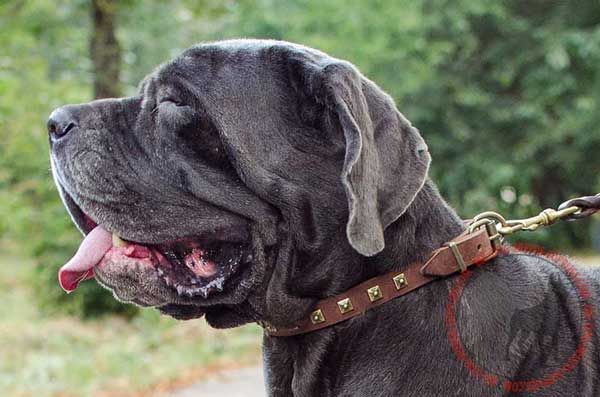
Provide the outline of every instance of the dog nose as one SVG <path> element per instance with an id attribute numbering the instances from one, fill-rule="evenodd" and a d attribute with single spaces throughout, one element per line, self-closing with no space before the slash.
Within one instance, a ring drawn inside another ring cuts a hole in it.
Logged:
<path id="1" fill-rule="evenodd" d="M 69 111 L 63 108 L 58 108 L 52 112 L 47 123 L 48 132 L 51 138 L 56 139 L 60 138 L 64 136 L 77 126 L 77 124 L 74 118 Z"/>

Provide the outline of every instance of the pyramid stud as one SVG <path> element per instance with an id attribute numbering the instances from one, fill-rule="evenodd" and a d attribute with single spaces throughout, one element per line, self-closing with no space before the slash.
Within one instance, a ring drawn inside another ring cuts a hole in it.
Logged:
<path id="1" fill-rule="evenodd" d="M 374 302 L 379 300 L 383 298 L 383 295 L 379 286 L 375 285 L 367 290 L 367 293 L 371 302 Z"/>
<path id="2" fill-rule="evenodd" d="M 341 313 L 344 314 L 354 310 L 352 303 L 350 299 L 351 298 L 346 298 L 337 302 L 338 307 Z"/>
<path id="3" fill-rule="evenodd" d="M 397 290 L 399 290 L 409 285 L 408 284 L 408 283 L 404 274 L 405 273 L 401 273 L 393 277 L 393 281 Z"/>
<path id="4" fill-rule="evenodd" d="M 319 324 L 325 322 L 325 318 L 323 313 L 321 309 L 318 309 L 312 312 L 310 317 L 313 324 Z"/>

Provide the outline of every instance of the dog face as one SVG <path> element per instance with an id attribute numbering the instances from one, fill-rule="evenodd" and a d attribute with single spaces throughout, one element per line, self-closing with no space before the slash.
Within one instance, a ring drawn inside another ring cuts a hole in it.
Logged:
<path id="1" fill-rule="evenodd" d="M 81 248 L 81 257 L 63 269 L 68 290 L 92 274 L 121 300 L 156 307 L 180 319 L 204 315 L 215 325 L 230 325 L 265 317 L 278 324 L 277 306 L 286 299 L 302 299 L 301 285 L 329 282 L 333 275 L 318 266 L 319 260 L 333 251 L 345 258 L 377 255 L 384 247 L 383 230 L 403 213 L 425 181 L 430 158 L 418 131 L 396 110 L 392 100 L 348 63 L 304 47 L 283 42 L 240 40 L 195 46 L 144 79 L 137 97 L 101 100 L 81 105 L 68 105 L 54 111 L 49 120 L 53 176 L 70 215 L 86 237 Z"/>

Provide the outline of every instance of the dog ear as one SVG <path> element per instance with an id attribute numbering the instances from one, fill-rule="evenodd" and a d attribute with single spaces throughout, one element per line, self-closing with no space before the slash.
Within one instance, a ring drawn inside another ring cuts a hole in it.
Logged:
<path id="1" fill-rule="evenodd" d="M 425 143 L 418 132 L 398 111 L 392 99 L 373 83 L 360 74 L 356 68 L 348 63 L 341 61 L 327 65 L 321 69 L 320 87 L 323 91 L 325 104 L 337 119 L 343 131 L 346 144 L 344 161 L 341 176 L 347 197 L 349 214 L 346 230 L 348 240 L 356 251 L 365 256 L 373 256 L 384 249 L 384 230 L 404 213 L 422 187 L 426 179 L 430 161 L 430 157 Z"/>

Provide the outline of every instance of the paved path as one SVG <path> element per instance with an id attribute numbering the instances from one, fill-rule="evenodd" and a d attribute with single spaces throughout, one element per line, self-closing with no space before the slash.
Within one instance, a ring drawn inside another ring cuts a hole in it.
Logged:
<path id="1" fill-rule="evenodd" d="M 260 367 L 252 367 L 231 371 L 224 371 L 217 374 L 209 380 L 199 382 L 188 387 L 174 392 L 165 397 L 212 397 L 216 396 L 235 397 L 265 397 L 266 394 L 264 390 L 262 368 Z"/>

